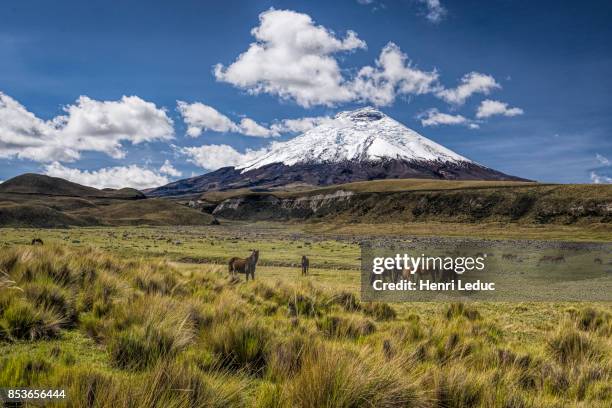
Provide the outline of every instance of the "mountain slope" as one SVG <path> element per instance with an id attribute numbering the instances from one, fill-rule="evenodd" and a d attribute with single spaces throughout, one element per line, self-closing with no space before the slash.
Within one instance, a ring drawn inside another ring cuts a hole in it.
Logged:
<path id="1" fill-rule="evenodd" d="M 379 179 L 416 178 L 460 180 L 503 180 L 518 181 L 523 179 L 505 174 L 478 164 L 428 139 L 377 110 L 372 108 L 364 108 L 353 111 L 341 112 L 332 120 L 316 127 L 286 142 L 274 142 L 265 153 L 238 168 L 226 167 L 204 175 L 174 182 L 146 192 L 151 196 L 161 196 L 195 194 L 207 191 L 241 188 L 272 188 L 290 185 L 311 185 L 318 186 Z"/>
<path id="2" fill-rule="evenodd" d="M 281 163 L 286 165 L 305 164 L 337 163 L 346 161 L 367 162 L 383 160 L 432 161 L 460 163 L 472 161 L 426 138 L 373 108 L 363 108 L 355 111 L 341 112 L 331 122 L 322 124 L 287 142 L 274 144 L 268 153 L 242 166 L 242 171 L 248 171 L 274 163 Z"/>

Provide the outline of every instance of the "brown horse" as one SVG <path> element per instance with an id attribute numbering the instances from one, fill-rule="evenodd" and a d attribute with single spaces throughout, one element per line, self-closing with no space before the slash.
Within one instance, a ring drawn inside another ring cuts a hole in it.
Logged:
<path id="1" fill-rule="evenodd" d="M 253 281 L 254 280 L 256 265 L 258 261 L 259 254 L 259 250 L 252 250 L 251 255 L 246 258 L 239 258 L 235 257 L 231 258 L 228 264 L 228 270 L 231 277 L 235 277 L 237 273 L 241 273 L 246 275 L 246 280 L 248 281 L 250 275 Z"/>
<path id="2" fill-rule="evenodd" d="M 303 254 L 301 261 L 302 275 L 308 275 L 309 263 L 309 258 L 304 255 Z"/>

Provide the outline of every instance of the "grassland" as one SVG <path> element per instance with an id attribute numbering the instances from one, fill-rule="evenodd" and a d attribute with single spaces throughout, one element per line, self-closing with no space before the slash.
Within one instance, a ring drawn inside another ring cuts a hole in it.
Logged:
<path id="1" fill-rule="evenodd" d="M 324 229 L 322 225 L 228 223 L 216 227 L 140 227 L 0 230 L 0 385 L 66 388 L 69 400 L 56 405 L 82 407 L 249 407 L 608 407 L 612 402 L 612 305 L 605 303 L 417 303 L 383 304 L 361 302 L 359 298 L 359 251 L 355 233 L 378 235 L 385 231 L 355 225 Z M 235 282 L 228 280 L 225 262 L 230 255 L 245 256 L 254 246 L 262 252 L 255 282 Z M 312 258 L 311 276 L 301 277 L 296 263 L 304 252 Z M 27 245 L 34 236 L 46 242 L 40 248 Z M 570 231 L 560 230 L 555 238 L 572 237 Z M 457 233 L 474 233 L 457 225 Z M 429 235 L 440 233 L 429 224 Z M 424 223 L 421 229 L 405 227 L 427 233 Z"/>

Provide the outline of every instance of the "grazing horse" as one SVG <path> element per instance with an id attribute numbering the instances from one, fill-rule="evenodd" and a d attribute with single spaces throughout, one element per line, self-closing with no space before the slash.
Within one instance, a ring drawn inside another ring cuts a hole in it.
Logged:
<path id="1" fill-rule="evenodd" d="M 309 258 L 304 255 L 303 254 L 301 261 L 302 275 L 308 275 L 309 265 Z"/>
<path id="2" fill-rule="evenodd" d="M 39 238 L 34 238 L 33 240 L 32 238 L 31 245 L 43 245 L 43 240 Z"/>
<path id="3" fill-rule="evenodd" d="M 250 256 L 246 258 L 239 258 L 235 257 L 231 258 L 228 264 L 228 269 L 230 276 L 235 277 L 237 273 L 242 273 L 246 275 L 246 280 L 248 281 L 250 275 L 253 281 L 254 280 L 256 265 L 258 261 L 259 254 L 259 250 L 252 250 Z"/>

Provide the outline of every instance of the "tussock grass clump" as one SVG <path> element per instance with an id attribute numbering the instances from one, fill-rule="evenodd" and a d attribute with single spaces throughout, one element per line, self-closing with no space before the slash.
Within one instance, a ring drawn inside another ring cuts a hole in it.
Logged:
<path id="1" fill-rule="evenodd" d="M 480 405 L 484 393 L 491 391 L 483 374 L 478 375 L 465 370 L 465 368 L 460 366 L 454 366 L 444 370 L 437 370 L 434 376 L 434 384 L 437 406 L 444 407 L 454 407 L 458 408 L 469 407 L 476 407 Z"/>
<path id="2" fill-rule="evenodd" d="M 25 300 L 18 299 L 5 309 L 2 315 L 2 325 L 8 337 L 17 340 L 28 340 L 32 341 L 42 339 L 54 338 L 59 336 L 60 330 L 64 321 L 49 309 L 37 309 Z"/>
<path id="3" fill-rule="evenodd" d="M 62 318 L 66 325 L 75 325 L 78 319 L 78 317 L 71 294 L 64 289 L 52 283 L 46 282 L 42 283 L 33 283 L 29 284 L 24 287 L 25 296 L 38 308 L 46 309 L 53 312 Z"/>
<path id="4" fill-rule="evenodd" d="M 238 318 L 244 318 L 251 309 L 247 302 L 233 291 L 223 290 L 214 302 L 213 307 L 214 323 L 218 324 L 220 323 Z"/>
<path id="5" fill-rule="evenodd" d="M 346 291 L 342 291 L 332 297 L 332 302 L 333 302 L 341 306 L 344 310 L 348 312 L 353 312 L 358 311 L 362 308 L 360 302 L 355 294 L 351 292 Z"/>
<path id="6" fill-rule="evenodd" d="M 394 320 L 397 316 L 397 314 L 393 307 L 386 303 L 372 302 L 363 305 L 362 309 L 364 314 L 372 317 L 377 320 L 382 321 Z"/>
<path id="7" fill-rule="evenodd" d="M 606 336 L 612 335 L 612 316 L 607 312 L 590 307 L 586 307 L 579 310 L 571 309 L 568 312 L 575 322 L 578 329 L 585 331 L 596 332 Z"/>
<path id="8" fill-rule="evenodd" d="M 138 272 L 134 279 L 134 283 L 137 288 L 148 294 L 156 294 L 167 295 L 172 294 L 174 290 L 178 287 L 178 283 L 176 279 L 173 275 L 166 273 L 162 273 L 150 267 L 138 271 Z"/>
<path id="9" fill-rule="evenodd" d="M 290 406 L 288 401 L 286 393 L 282 387 L 277 384 L 269 383 L 263 383 L 259 388 L 255 399 L 254 408 L 286 408 Z"/>
<path id="10" fill-rule="evenodd" d="M 550 354 L 558 361 L 564 364 L 580 361 L 584 359 L 595 358 L 601 356 L 601 351 L 593 340 L 587 335 L 578 331 L 571 325 L 566 324 L 560 326 L 555 334 L 547 343 L 547 348 Z"/>
<path id="11" fill-rule="evenodd" d="M 130 398 L 130 391 L 127 385 L 111 375 L 89 367 L 76 367 L 76 368 L 60 372 L 57 377 L 57 386 L 65 389 L 72 405 L 80 407 L 102 407 L 125 406 L 125 401 Z"/>
<path id="12" fill-rule="evenodd" d="M 219 374 L 212 376 L 206 376 L 195 368 L 186 363 L 172 362 L 163 361 L 156 365 L 143 380 L 142 387 L 142 392 L 138 394 L 135 406 L 146 407 L 203 407 L 218 408 L 247 406 L 244 400 L 245 390 L 249 383 L 231 378 L 227 375 Z"/>
<path id="13" fill-rule="evenodd" d="M 267 363 L 268 355 L 267 355 L 271 334 L 261 323 L 251 320 L 243 320 L 235 319 L 226 322 L 221 325 L 215 325 L 208 335 L 208 342 L 212 350 L 218 357 L 219 367 L 234 371 L 239 370 L 245 370 L 250 373 L 255 374 L 261 374 Z"/>
<path id="14" fill-rule="evenodd" d="M 264 300 L 268 300 L 272 299 L 278 295 L 277 291 L 268 284 L 264 282 L 260 281 L 256 281 L 253 285 L 253 292 Z"/>
<path id="15" fill-rule="evenodd" d="M 278 282 L 274 289 L 265 284 L 257 286 L 256 292 L 261 295 L 264 299 L 274 301 L 280 306 L 287 306 L 289 316 L 294 317 L 304 316 L 305 317 L 318 317 L 328 312 L 334 300 L 327 293 L 314 287 L 310 282 L 294 285 L 290 285 Z"/>
<path id="16" fill-rule="evenodd" d="M 272 343 L 269 352 L 268 371 L 270 378 L 278 381 L 292 377 L 299 372 L 302 366 L 305 355 L 312 351 L 314 347 L 314 341 L 305 335 L 295 334 Z"/>
<path id="17" fill-rule="evenodd" d="M 292 297 L 290 297 L 287 304 L 289 316 L 297 317 L 301 316 L 310 317 L 315 317 L 319 316 L 323 314 L 322 308 L 320 304 L 316 302 L 316 300 L 309 296 L 305 294 L 301 293 L 297 293 Z"/>
<path id="18" fill-rule="evenodd" d="M 190 338 L 180 327 L 173 331 L 159 326 L 152 322 L 150 322 L 143 327 L 134 327 L 120 332 L 113 336 L 109 345 L 110 358 L 113 364 L 117 367 L 123 369 L 139 370 L 147 367 L 166 357 L 171 357 L 181 350 L 190 342 Z"/>
<path id="19" fill-rule="evenodd" d="M 186 307 L 178 302 L 160 297 L 146 297 L 122 310 L 123 314 L 118 316 L 115 321 L 115 325 L 110 333 L 104 335 L 111 340 L 108 346 L 112 362 L 117 368 L 139 370 L 148 367 L 165 357 L 172 357 L 192 343 L 194 339 L 194 329 L 190 314 Z"/>
<path id="20" fill-rule="evenodd" d="M 418 407 L 424 405 L 424 400 L 417 386 L 411 383 L 411 376 L 401 367 L 405 364 L 398 360 L 388 360 L 368 349 L 363 349 L 357 354 L 344 349 L 326 346 L 312 352 L 305 359 L 302 369 L 289 386 L 291 405 L 307 408 L 330 407 L 379 407 L 383 408 L 408 407 Z"/>
<path id="21" fill-rule="evenodd" d="M 351 316 L 327 315 L 317 321 L 317 328 L 329 337 L 344 338 L 356 338 L 368 335 L 376 331 L 376 325 L 369 319 L 360 317 L 355 315 Z"/>
<path id="22" fill-rule="evenodd" d="M 108 322 L 98 317 L 91 313 L 85 313 L 80 315 L 80 323 L 79 321 L 80 328 L 88 337 L 92 339 L 98 343 L 100 343 L 105 339 L 105 334 L 110 332 Z"/>
<path id="23" fill-rule="evenodd" d="M 480 314 L 478 310 L 461 302 L 453 302 L 447 307 L 445 315 L 448 320 L 459 317 L 464 317 L 470 321 L 477 320 L 481 318 Z"/>
<path id="24" fill-rule="evenodd" d="M 14 355 L 5 355 L 0 358 L 0 383 L 4 387 L 19 387 L 25 384 L 34 384 L 38 382 L 48 374 L 51 369 L 51 364 L 48 359 L 40 356 L 25 353 Z"/>
<path id="25" fill-rule="evenodd" d="M 91 282 L 79 291 L 76 300 L 76 307 L 79 312 L 87 312 L 94 311 L 96 316 L 101 317 L 107 314 L 110 310 L 114 302 L 118 299 L 124 299 L 127 295 L 128 289 L 127 285 L 123 283 L 116 277 L 107 273 L 101 273 L 97 275 L 95 280 Z"/>

